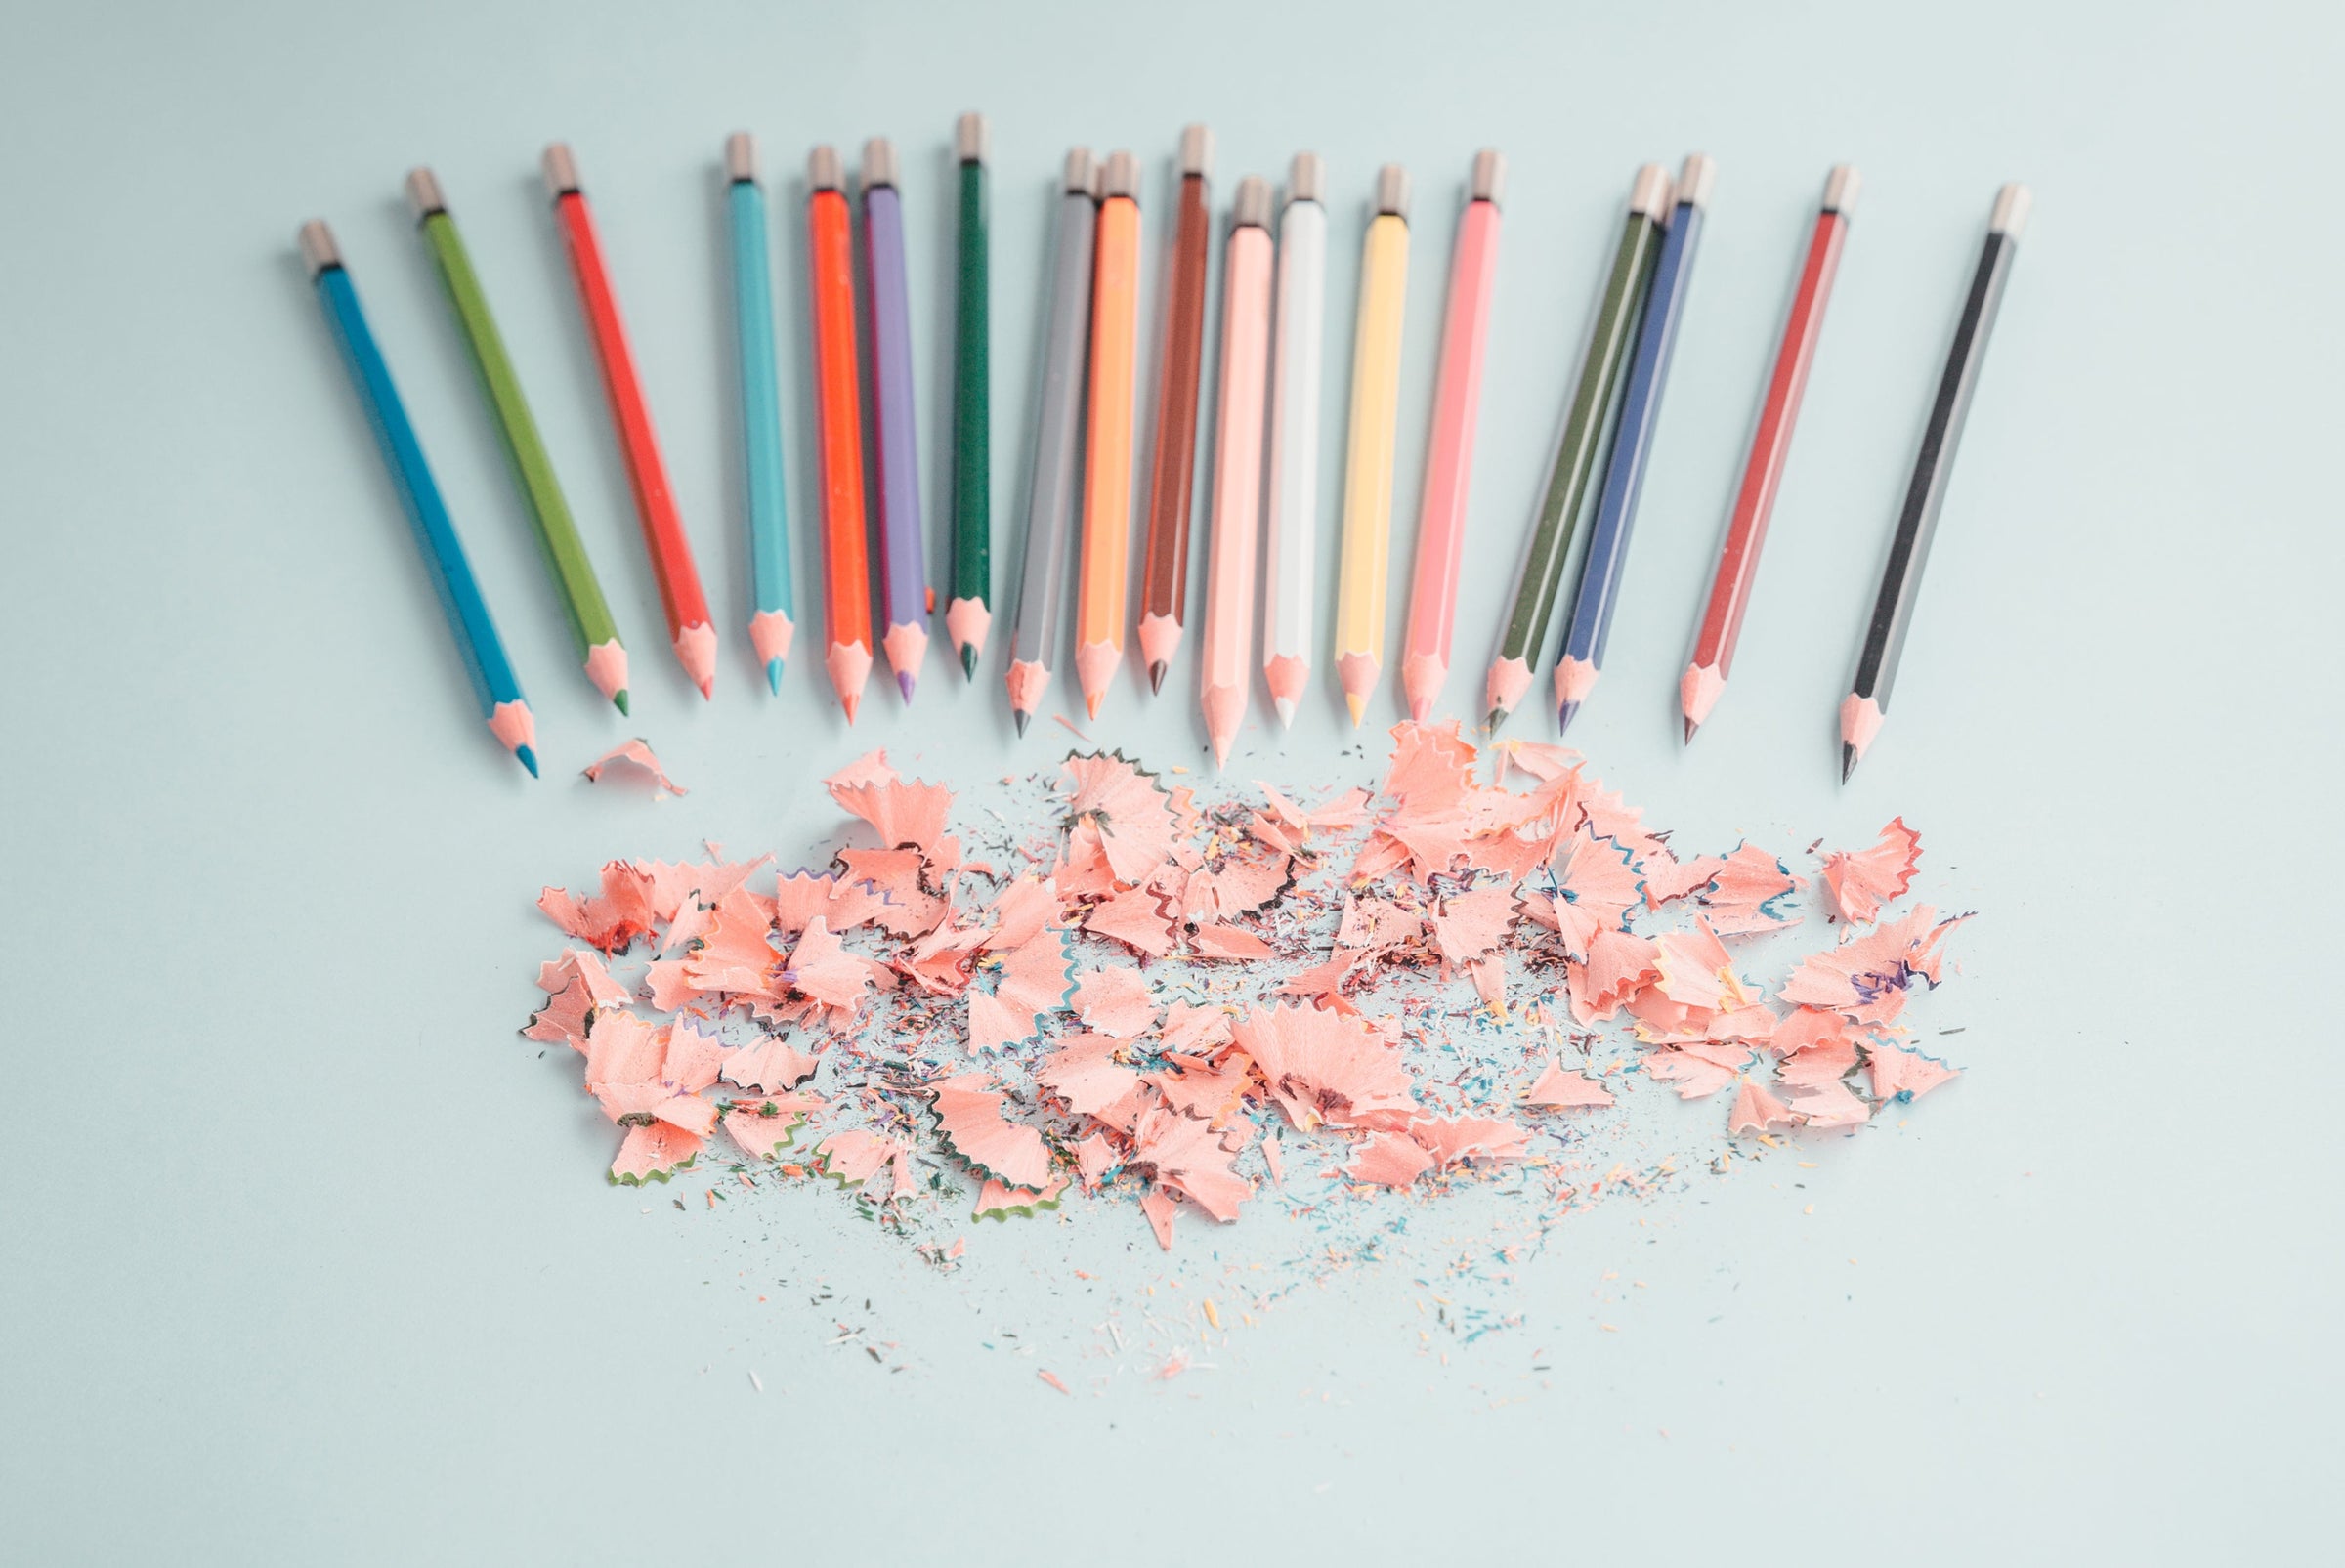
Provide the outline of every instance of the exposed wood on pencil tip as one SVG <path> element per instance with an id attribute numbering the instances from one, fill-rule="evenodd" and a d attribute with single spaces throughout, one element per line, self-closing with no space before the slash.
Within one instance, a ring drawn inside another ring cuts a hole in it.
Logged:
<path id="1" fill-rule="evenodd" d="M 1828 176 L 1822 205 L 1824 210 L 1839 213 L 1845 220 L 1851 216 L 1861 187 L 1861 177 L 1855 165 L 1841 164 L 1833 167 Z"/>
<path id="2" fill-rule="evenodd" d="M 1380 215 L 1392 215 L 1407 221 L 1410 192 L 1409 179 L 1405 168 L 1397 164 L 1386 164 L 1379 169 L 1375 192 L 1376 211 Z"/>
<path id="3" fill-rule="evenodd" d="M 1232 212 L 1233 222 L 1236 227 L 1267 227 L 1271 214 L 1271 191 L 1266 181 L 1258 176 L 1247 176 L 1239 182 L 1234 194 Z"/>
<path id="4" fill-rule="evenodd" d="M 809 153 L 807 162 L 808 182 L 814 191 L 840 190 L 843 185 L 843 166 L 834 147 L 826 144 L 816 146 Z"/>
<path id="5" fill-rule="evenodd" d="M 1667 219 L 1672 205 L 1670 178 L 1663 165 L 1647 163 L 1639 169 L 1635 178 L 1629 206 L 1632 213 L 1643 215 L 1659 221 Z"/>
<path id="6" fill-rule="evenodd" d="M 1304 151 L 1296 154 L 1291 161 L 1288 184 L 1288 202 L 1320 202 L 1323 198 L 1325 172 L 1324 160 L 1316 153 Z"/>
<path id="7" fill-rule="evenodd" d="M 1716 167 L 1715 161 L 1705 154 L 1697 152 L 1687 155 L 1676 185 L 1675 197 L 1678 204 L 1705 207 L 1709 201 L 1715 179 Z"/>
<path id="8" fill-rule="evenodd" d="M 960 114 L 956 123 L 956 150 L 958 161 L 964 163 L 987 161 L 990 150 L 990 128 L 984 114 L 972 111 Z"/>
<path id="9" fill-rule="evenodd" d="M 342 266 L 342 259 L 329 227 L 321 220 L 311 220 L 301 226 L 297 233 L 297 243 L 312 276 Z"/>
<path id="10" fill-rule="evenodd" d="M 549 194 L 558 199 L 567 194 L 579 191 L 581 188 L 575 156 L 568 143 L 556 142 L 545 147 L 541 160 L 543 176 Z"/>
<path id="11" fill-rule="evenodd" d="M 1179 172 L 1184 179 L 1192 176 L 1201 177 L 1209 176 L 1213 153 L 1213 139 L 1211 129 L 1203 124 L 1189 124 L 1182 129 L 1179 147 Z"/>
<path id="12" fill-rule="evenodd" d="M 1472 165 L 1470 188 L 1470 200 L 1502 203 L 1506 173 L 1506 162 L 1503 154 L 1497 148 L 1483 148 L 1476 152 Z"/>
<path id="13" fill-rule="evenodd" d="M 1106 159 L 1099 178 L 1099 196 L 1102 201 L 1119 197 L 1136 200 L 1139 183 L 1137 161 L 1129 150 L 1118 150 L 1111 153 Z"/>
<path id="14" fill-rule="evenodd" d="M 448 209 L 444 193 L 433 171 L 429 167 L 418 166 L 408 172 L 404 185 L 415 216 L 419 222 Z"/>
<path id="15" fill-rule="evenodd" d="M 725 152 L 726 169 L 728 180 L 735 183 L 755 181 L 757 177 L 757 155 L 754 138 L 747 132 L 735 132 L 727 138 Z"/>
<path id="16" fill-rule="evenodd" d="M 1990 232 L 2003 234 L 2015 240 L 2020 237 L 2029 218 L 2032 204 L 2032 191 L 2024 183 L 2009 183 L 2000 188 L 1990 218 Z"/>
<path id="17" fill-rule="evenodd" d="M 866 142 L 862 150 L 861 179 L 865 190 L 896 186 L 898 181 L 897 155 L 891 142 L 885 138 L 872 138 Z"/>

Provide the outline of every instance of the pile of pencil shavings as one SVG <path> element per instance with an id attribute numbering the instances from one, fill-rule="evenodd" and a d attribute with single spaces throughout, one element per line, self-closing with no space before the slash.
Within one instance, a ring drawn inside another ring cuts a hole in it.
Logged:
<path id="1" fill-rule="evenodd" d="M 1756 845 L 1683 861 L 1563 748 L 1514 742 L 1492 747 L 1493 783 L 1453 725 L 1400 725 L 1384 784 L 1305 806 L 1263 784 L 1258 800 L 1208 808 L 1116 754 L 1071 755 L 1011 868 L 965 859 L 945 786 L 902 780 L 875 751 L 826 782 L 832 800 L 862 824 L 828 870 L 778 874 L 770 862 L 610 862 L 591 895 L 546 889 L 539 907 L 577 943 L 539 974 L 546 1000 L 523 1033 L 579 1053 L 587 1090 L 622 1130 L 613 1180 L 664 1179 L 724 1138 L 727 1158 L 849 1185 L 885 1219 L 964 1180 L 980 1217 L 1054 1208 L 1069 1185 L 1133 1199 L 1168 1250 L 1182 1210 L 1224 1224 L 1302 1158 L 1350 1199 L 1398 1188 L 1431 1195 L 1509 1164 L 1574 1165 L 1642 1078 L 1694 1101 L 1732 1093 L 1717 1135 L 1728 1141 L 1853 1126 L 1955 1076 L 1913 1046 L 1901 1018 L 1916 990 L 1940 983 L 1950 919 L 1924 905 L 1885 917 L 1913 882 L 1920 838 L 1897 820 L 1868 849 L 1823 857 L 1819 902 L 1839 937 L 1797 954 L 1771 989 L 1752 982 L 1736 958 L 1800 924 L 1805 880 Z"/>

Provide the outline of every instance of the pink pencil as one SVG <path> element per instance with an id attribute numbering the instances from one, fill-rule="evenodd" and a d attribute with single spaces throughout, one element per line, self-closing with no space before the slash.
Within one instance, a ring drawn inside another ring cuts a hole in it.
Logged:
<path id="1" fill-rule="evenodd" d="M 1204 636 L 1202 709 L 1217 763 L 1223 765 L 1247 708 L 1252 676 L 1256 575 L 1263 471 L 1272 281 L 1271 192 L 1265 181 L 1250 176 L 1237 186 L 1225 257 L 1220 390 L 1213 500 L 1212 548 Z"/>
<path id="2" fill-rule="evenodd" d="M 1426 722 L 1445 681 L 1450 659 L 1472 453 L 1500 232 L 1499 202 L 1505 172 L 1502 154 L 1485 148 L 1474 156 L 1470 200 L 1458 230 L 1436 389 L 1407 634 L 1401 668 L 1403 692 L 1413 721 Z"/>

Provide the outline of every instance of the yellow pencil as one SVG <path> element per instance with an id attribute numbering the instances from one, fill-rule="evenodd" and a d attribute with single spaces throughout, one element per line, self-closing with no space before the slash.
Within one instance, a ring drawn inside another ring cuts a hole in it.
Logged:
<path id="1" fill-rule="evenodd" d="M 1367 695 L 1380 680 L 1384 653 L 1397 408 L 1408 250 L 1408 182 L 1404 169 L 1388 164 L 1378 172 L 1376 215 L 1364 241 L 1346 456 L 1340 586 L 1335 648 L 1338 673 L 1354 726 L 1361 722 Z"/>

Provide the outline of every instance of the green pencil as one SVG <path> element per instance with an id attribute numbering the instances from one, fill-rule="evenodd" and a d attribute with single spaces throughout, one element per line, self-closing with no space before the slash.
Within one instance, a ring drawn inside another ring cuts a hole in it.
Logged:
<path id="1" fill-rule="evenodd" d="M 953 490 L 953 594 L 945 617 L 967 677 L 975 677 L 990 624 L 990 438 L 989 280 L 985 192 L 988 130 L 984 116 L 968 112 L 958 121 L 959 190 L 959 262 Z"/>
<path id="2" fill-rule="evenodd" d="M 1632 346 L 1670 209 L 1670 182 L 1660 165 L 1645 165 L 1636 177 L 1624 231 L 1613 260 L 1576 389 L 1568 410 L 1487 685 L 1488 725 L 1495 730 L 1527 691 L 1559 593 L 1577 517 L 1590 490 L 1615 388 Z"/>
<path id="3" fill-rule="evenodd" d="M 622 713 L 628 712 L 627 662 L 625 651 L 478 279 L 434 174 L 420 167 L 410 172 L 406 186 L 427 245 L 431 249 L 531 510 L 537 535 L 588 678 Z"/>

